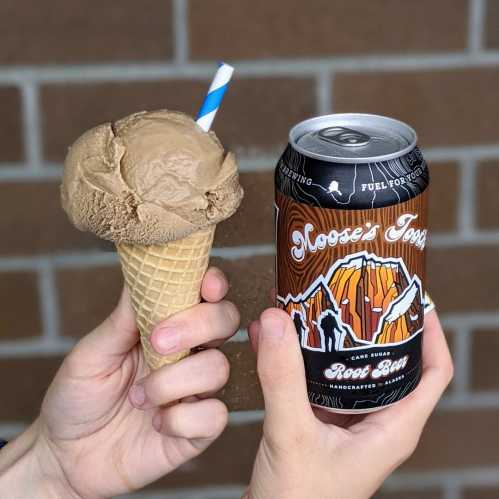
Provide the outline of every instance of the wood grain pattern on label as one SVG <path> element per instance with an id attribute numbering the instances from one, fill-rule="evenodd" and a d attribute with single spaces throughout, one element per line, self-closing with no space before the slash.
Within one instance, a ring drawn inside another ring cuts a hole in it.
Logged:
<path id="1" fill-rule="evenodd" d="M 427 228 L 427 190 L 406 202 L 386 207 L 361 210 L 341 210 L 321 208 L 300 203 L 277 191 L 276 199 L 277 283 L 279 303 L 293 318 L 301 337 L 302 348 L 319 351 L 334 351 L 380 345 L 392 345 L 404 342 L 423 329 L 423 293 L 425 281 L 425 248 Z"/>

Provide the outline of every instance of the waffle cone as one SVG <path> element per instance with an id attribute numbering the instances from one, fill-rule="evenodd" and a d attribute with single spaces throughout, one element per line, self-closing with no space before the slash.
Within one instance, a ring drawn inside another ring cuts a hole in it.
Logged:
<path id="1" fill-rule="evenodd" d="M 163 245 L 144 246 L 125 244 L 116 244 L 125 280 L 130 292 L 133 306 L 135 310 L 145 359 L 150 368 L 154 370 L 164 365 L 176 362 L 189 354 L 188 350 L 164 356 L 157 354 L 150 343 L 150 336 L 155 325 L 175 313 L 188 308 L 200 302 L 201 283 L 207 267 L 215 230 L 215 226 L 191 234 L 183 239 Z"/>

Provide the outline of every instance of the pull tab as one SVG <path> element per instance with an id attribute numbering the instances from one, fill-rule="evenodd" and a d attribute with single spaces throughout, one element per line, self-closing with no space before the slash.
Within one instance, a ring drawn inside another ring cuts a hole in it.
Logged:
<path id="1" fill-rule="evenodd" d="M 371 138 L 367 135 L 361 132 L 351 129 L 339 126 L 338 126 L 321 129 L 318 133 L 318 137 L 319 139 L 345 147 L 352 147 L 365 146 L 370 142 Z"/>

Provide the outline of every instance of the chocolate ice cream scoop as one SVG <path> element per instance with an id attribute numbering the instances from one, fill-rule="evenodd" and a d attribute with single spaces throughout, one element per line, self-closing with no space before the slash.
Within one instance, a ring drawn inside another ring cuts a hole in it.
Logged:
<path id="1" fill-rule="evenodd" d="M 239 206 L 243 193 L 238 181 L 237 167 L 233 153 L 226 154 L 214 132 L 205 133 L 193 119 L 183 113 L 160 110 L 161 111 L 135 113 L 114 123 L 107 123 L 91 129 L 82 135 L 71 147 L 66 158 L 61 193 L 63 206 L 73 224 L 82 231 L 90 231 L 102 238 L 118 243 L 145 245 L 157 245 L 184 238 L 194 232 L 217 223 L 231 216 Z"/>

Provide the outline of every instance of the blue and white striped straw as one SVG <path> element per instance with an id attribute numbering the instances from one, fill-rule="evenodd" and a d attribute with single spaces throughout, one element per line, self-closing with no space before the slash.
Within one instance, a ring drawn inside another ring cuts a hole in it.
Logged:
<path id="1" fill-rule="evenodd" d="M 234 70 L 232 66 L 221 62 L 200 109 L 196 120 L 199 126 L 207 133 L 210 129 L 213 121 L 226 91 Z"/>

